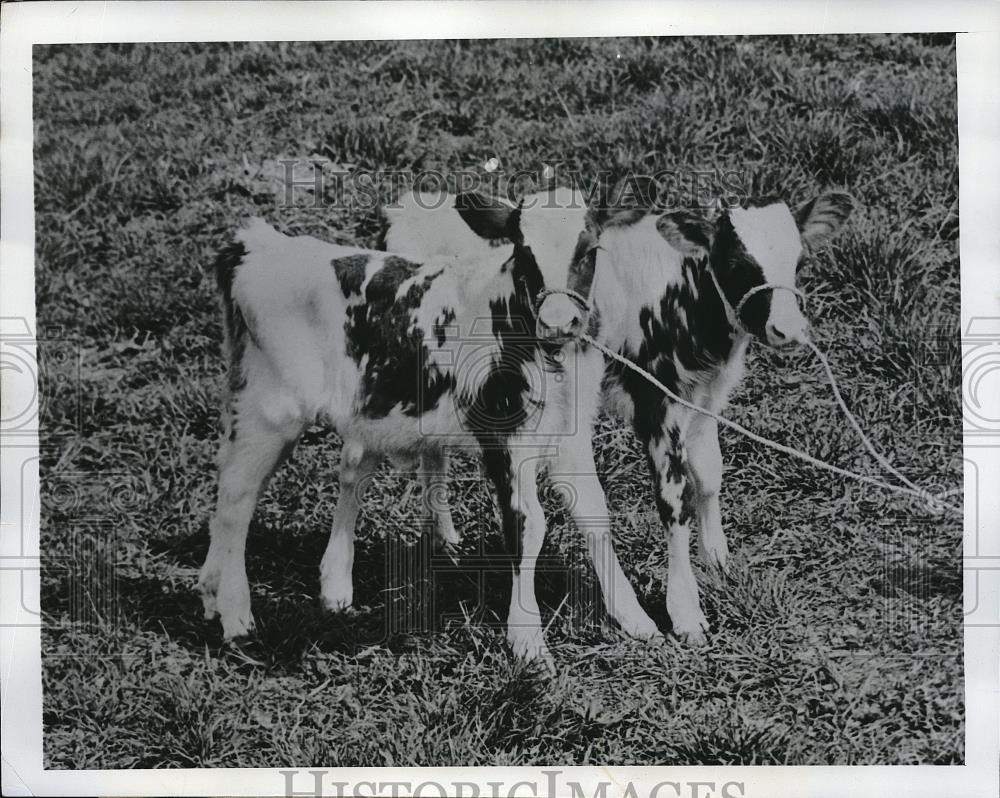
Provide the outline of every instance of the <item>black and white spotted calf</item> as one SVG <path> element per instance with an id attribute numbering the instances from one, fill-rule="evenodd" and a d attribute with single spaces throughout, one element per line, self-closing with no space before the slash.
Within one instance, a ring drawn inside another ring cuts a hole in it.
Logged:
<path id="1" fill-rule="evenodd" d="M 334 611 L 351 605 L 354 528 L 360 507 L 360 489 L 383 455 L 403 465 L 419 461 L 426 489 L 444 483 L 448 447 L 479 447 L 496 492 L 514 571 L 507 635 L 517 655 L 547 658 L 534 591 L 534 564 L 544 539 L 545 523 L 537 493 L 535 472 L 553 450 L 563 457 L 590 452 L 590 427 L 598 405 L 603 361 L 598 352 L 572 343 L 559 348 L 536 337 L 533 302 L 543 287 L 575 287 L 581 274 L 592 273 L 594 248 L 585 229 L 582 203 L 564 198 L 545 213 L 459 200 L 457 219 L 490 245 L 476 258 L 409 257 L 332 245 L 309 237 L 286 237 L 257 219 L 240 232 L 216 264 L 231 365 L 224 434 L 219 454 L 219 492 L 208 554 L 199 581 L 207 617 L 220 616 L 226 638 L 247 634 L 253 625 L 244 557 L 248 525 L 265 482 L 310 423 L 331 424 L 343 438 L 340 493 L 321 570 L 321 599 Z M 551 326 L 575 327 L 577 308 L 563 296 L 553 296 L 540 308 Z M 585 511 L 603 521 L 592 532 L 594 553 L 607 547 L 607 509 L 599 490 Z M 455 539 L 447 507 L 432 511 L 439 536 Z M 626 584 L 621 571 L 609 572 L 608 583 Z M 633 595 L 620 605 L 641 614 Z"/>
<path id="2" fill-rule="evenodd" d="M 601 341 L 657 377 L 679 395 L 704 408 L 718 413 L 743 375 L 745 351 L 752 335 L 773 347 L 802 343 L 808 327 L 793 292 L 797 267 L 805 253 L 827 241 L 852 211 L 852 200 L 844 193 L 823 194 L 793 212 L 780 200 L 763 199 L 720 213 L 714 220 L 692 212 L 656 214 L 641 209 L 595 212 L 589 220 L 600 238 L 591 299 L 601 318 Z M 658 513 L 669 535 L 666 601 L 675 634 L 693 643 L 703 642 L 707 625 L 690 561 L 689 540 L 693 513 L 699 518 L 699 545 L 702 558 L 712 566 L 725 566 L 728 553 L 718 498 L 723 470 L 716 421 L 671 401 L 639 375 L 611 361 L 603 377 L 604 405 L 631 423 L 647 455 Z M 390 244 L 419 251 L 427 242 L 408 234 L 419 225 L 420 209 L 411 202 L 388 214 Z M 481 245 L 465 236 L 435 243 L 435 252 L 470 253 Z M 604 597 L 614 616 L 616 601 L 631 588 Z M 645 628 L 645 622 L 631 615 L 634 627 Z M 684 502 L 688 491 L 694 502 Z"/>

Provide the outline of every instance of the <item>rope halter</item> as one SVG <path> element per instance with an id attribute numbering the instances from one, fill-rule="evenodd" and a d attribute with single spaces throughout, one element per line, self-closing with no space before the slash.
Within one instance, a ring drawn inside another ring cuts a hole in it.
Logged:
<path id="1" fill-rule="evenodd" d="M 554 342 L 564 343 L 576 337 L 578 333 L 586 331 L 589 325 L 589 317 L 592 309 L 589 300 L 577 292 L 570 289 L 553 289 L 545 288 L 538 293 L 532 308 L 535 321 L 535 328 L 536 337 Z M 579 312 L 579 330 L 575 332 L 567 331 L 556 333 L 542 321 L 540 314 L 542 304 L 548 297 L 561 294 L 568 297 L 576 307 Z"/>
<path id="2" fill-rule="evenodd" d="M 742 296 L 734 309 L 723 290 L 713 269 L 708 264 L 707 269 L 716 288 L 724 307 L 730 326 L 735 330 L 750 334 L 750 332 L 742 321 L 742 312 L 747 302 L 755 295 L 766 290 L 784 290 L 793 293 L 798 299 L 800 307 L 803 311 L 806 303 L 806 296 L 802 291 L 794 287 L 770 283 L 765 283 L 752 287 Z"/>

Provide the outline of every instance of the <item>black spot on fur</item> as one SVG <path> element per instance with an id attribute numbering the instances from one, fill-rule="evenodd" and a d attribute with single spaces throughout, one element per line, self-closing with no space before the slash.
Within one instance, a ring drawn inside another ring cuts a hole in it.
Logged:
<path id="1" fill-rule="evenodd" d="M 686 469 L 684 445 L 678 427 L 671 425 L 664 431 L 662 424 L 647 446 L 647 458 L 653 480 L 653 491 L 661 521 L 668 530 L 676 523 L 683 524 L 689 523 L 692 517 L 692 497 Z M 660 491 L 664 481 L 681 488 L 679 504 L 675 504 L 673 498 L 669 499 Z M 654 461 L 651 452 L 662 443 L 667 438 L 666 456 L 661 462 Z"/>
<path id="2" fill-rule="evenodd" d="M 482 450 L 485 471 L 496 491 L 498 505 L 500 510 L 502 529 L 506 546 L 506 552 L 512 559 L 512 566 L 515 573 L 519 571 L 520 562 L 523 549 L 523 537 L 525 522 L 524 514 L 512 506 L 512 463 L 510 451 L 506 443 L 505 436 L 484 432 L 479 440 Z"/>
<path id="3" fill-rule="evenodd" d="M 667 459 L 668 467 L 668 472 L 671 477 L 671 481 L 678 482 L 685 473 L 685 468 L 683 451 L 680 430 L 675 426 L 670 426 L 667 431 L 667 436 L 670 446 Z"/>
<path id="4" fill-rule="evenodd" d="M 231 299 L 232 285 L 237 267 L 241 264 L 247 253 L 244 245 L 236 240 L 220 250 L 214 263 L 214 270 L 219 290 L 223 297 L 227 301 Z"/>
<path id="5" fill-rule="evenodd" d="M 402 282 L 414 276 L 420 268 L 420 264 L 414 263 L 394 255 L 390 255 L 385 258 L 381 266 L 373 275 L 366 288 L 365 298 L 368 303 L 393 300 Z M 420 296 L 416 297 L 417 302 L 424 292 L 420 291 Z M 430 284 L 427 282 L 423 290 Z M 444 269 L 438 271 L 435 277 Z"/>
<path id="6" fill-rule="evenodd" d="M 361 288 L 365 279 L 366 267 L 371 257 L 366 255 L 357 254 L 335 259 L 330 262 L 333 267 L 344 297 L 360 296 Z"/>
<path id="7" fill-rule="evenodd" d="M 706 253 L 711 249 L 714 232 L 714 227 L 710 221 L 700 214 L 684 211 L 681 211 L 662 215 L 657 221 L 657 229 L 671 245 L 683 252 L 695 252 L 699 249 Z M 674 237 L 675 233 L 680 236 L 681 241 L 675 242 Z"/>
<path id="8" fill-rule="evenodd" d="M 455 384 L 453 376 L 442 372 L 429 362 L 422 329 L 413 324 L 413 312 L 418 308 L 427 290 L 442 273 L 443 268 L 412 283 L 404 295 L 396 299 L 401 284 L 415 275 L 420 266 L 395 256 L 388 256 L 378 271 L 373 274 L 365 290 L 365 302 L 350 307 L 345 325 L 347 353 L 359 366 L 367 356 L 361 387 L 364 404 L 359 410 L 363 415 L 373 418 L 383 418 L 398 404 L 404 414 L 413 416 L 420 415 L 435 408 L 443 395 L 453 390 Z"/>
<path id="9" fill-rule="evenodd" d="M 530 247 L 522 244 L 515 244 L 512 269 L 512 277 L 514 281 L 516 293 L 516 303 L 515 313 L 520 313 L 522 308 L 531 317 L 531 308 L 535 299 L 545 286 L 543 276 Z"/>
<path id="10" fill-rule="evenodd" d="M 456 319 L 456 314 L 454 310 L 450 308 L 446 308 L 440 316 L 435 321 L 432 330 L 439 348 L 443 346 L 446 341 L 447 326 L 451 324 Z"/>
<path id="11" fill-rule="evenodd" d="M 745 209 L 754 208 L 762 208 L 777 204 L 782 203 L 782 199 L 769 195 L 768 196 L 754 197 L 750 197 L 746 198 L 741 202 L 740 206 Z"/>
<path id="12" fill-rule="evenodd" d="M 733 228 L 729 215 L 725 214 L 719 220 L 711 257 L 711 264 L 731 306 L 735 308 L 747 292 L 766 281 L 762 268 L 748 252 Z M 764 329 L 770 310 L 770 292 L 762 291 L 750 298 L 743 307 L 740 320 L 747 330 L 763 339 L 765 334 Z"/>
<path id="13" fill-rule="evenodd" d="M 497 339 L 499 350 L 466 413 L 467 422 L 478 437 L 487 434 L 491 437 L 498 434 L 508 436 L 523 426 L 529 411 L 527 405 L 529 385 L 525 370 L 526 365 L 535 358 L 539 344 L 532 331 L 530 310 L 526 303 L 515 295 L 508 299 L 497 299 L 490 303 L 493 333 Z"/>
<path id="14" fill-rule="evenodd" d="M 686 525 L 691 522 L 693 515 L 689 502 L 683 498 L 688 492 L 688 484 L 685 479 L 673 481 L 682 486 L 682 499 L 677 507 L 661 495 L 658 483 L 654 488 L 656 506 L 662 523 L 667 530 L 671 529 L 674 524 Z"/>
<path id="15" fill-rule="evenodd" d="M 589 299 L 596 268 L 597 243 L 596 238 L 591 232 L 585 230 L 579 235 L 570 266 L 567 284 L 568 289 L 576 292 L 586 299 Z"/>

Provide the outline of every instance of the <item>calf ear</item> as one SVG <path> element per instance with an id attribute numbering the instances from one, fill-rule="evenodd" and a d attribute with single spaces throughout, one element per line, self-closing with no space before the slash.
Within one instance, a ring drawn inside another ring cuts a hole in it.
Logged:
<path id="1" fill-rule="evenodd" d="M 468 191 L 456 195 L 455 208 L 471 230 L 482 238 L 491 240 L 511 237 L 515 209 L 495 198 L 487 196 L 475 191 Z"/>
<path id="2" fill-rule="evenodd" d="M 629 173 L 618 180 L 612 185 L 608 183 L 601 185 L 595 195 L 595 202 L 590 211 L 591 218 L 596 225 L 601 228 L 630 226 L 640 221 L 657 202 L 658 185 L 650 178 Z"/>
<path id="3" fill-rule="evenodd" d="M 612 189 L 608 198 L 608 205 L 617 208 L 643 208 L 647 209 L 655 207 L 658 197 L 658 186 L 654 178 L 629 173 L 617 181 Z"/>
<path id="4" fill-rule="evenodd" d="M 794 214 L 804 244 L 811 250 L 821 246 L 832 237 L 850 215 L 854 207 L 854 200 L 849 194 L 842 192 L 828 192 L 818 196 L 799 207 Z"/>
<path id="5" fill-rule="evenodd" d="M 714 233 L 714 226 L 709 220 L 691 211 L 678 211 L 662 215 L 657 221 L 657 229 L 664 239 L 685 256 L 699 257 L 708 253 L 711 249 Z"/>

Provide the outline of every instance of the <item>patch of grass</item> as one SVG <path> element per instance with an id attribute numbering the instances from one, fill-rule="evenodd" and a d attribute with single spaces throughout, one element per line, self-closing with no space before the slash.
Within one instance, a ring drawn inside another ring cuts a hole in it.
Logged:
<path id="1" fill-rule="evenodd" d="M 416 521 L 420 492 L 411 475 L 381 470 L 359 523 L 354 612 L 333 618 L 318 607 L 318 569 L 337 491 L 339 438 L 321 428 L 310 430 L 261 500 L 249 537 L 248 564 L 259 633 L 241 647 L 223 645 L 217 621 L 205 621 L 193 586 L 208 543 L 222 370 L 219 317 L 209 263 L 240 220 L 256 214 L 289 232 L 372 246 L 379 229 L 371 209 L 280 205 L 272 180 L 278 158 L 313 156 L 383 170 L 471 168 L 494 154 L 509 172 L 559 162 L 591 179 L 607 168 L 734 171 L 748 191 L 801 201 L 831 183 L 852 191 L 861 206 L 841 237 L 801 272 L 817 339 L 829 355 L 849 402 L 879 447 L 918 483 L 958 486 L 961 474 L 955 51 L 952 36 L 889 36 L 389 42 L 40 46 L 35 51 L 37 282 L 43 425 L 41 456 L 46 768 L 345 765 L 708 764 L 905 764 L 963 761 L 961 529 L 951 520 L 926 517 L 912 502 L 829 477 L 725 432 L 724 520 L 735 556 L 727 577 L 699 573 L 713 633 L 706 649 L 629 641 L 605 615 L 583 544 L 549 489 L 542 491 L 550 525 L 538 590 L 560 674 L 550 681 L 510 661 L 502 636 L 510 581 L 493 504 L 474 458 L 457 457 L 451 476 L 456 523 L 464 534 L 457 566 L 437 554 Z M 754 349 L 728 416 L 767 435 L 853 469 L 872 467 L 834 406 L 819 366 L 808 357 Z M 596 458 L 611 504 L 617 550 L 640 599 L 664 630 L 667 553 L 642 457 L 629 430 L 603 417 L 596 430 Z"/>

